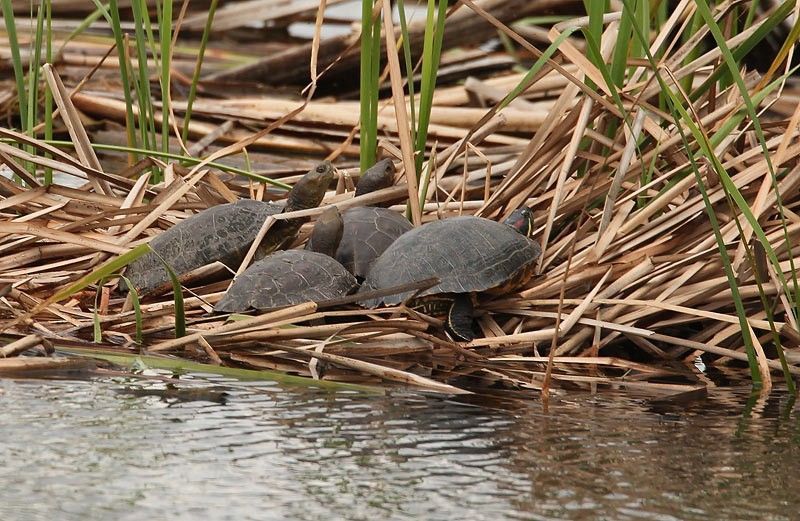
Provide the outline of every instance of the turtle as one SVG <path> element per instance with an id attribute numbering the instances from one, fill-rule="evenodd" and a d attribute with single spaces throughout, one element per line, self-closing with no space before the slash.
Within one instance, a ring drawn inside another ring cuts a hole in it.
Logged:
<path id="1" fill-rule="evenodd" d="M 214 312 L 229 313 L 240 313 L 253 309 L 265 311 L 312 301 L 319 302 L 345 296 L 359 287 L 355 277 L 332 257 L 342 235 L 343 225 L 342 217 L 336 207 L 330 207 L 319 216 L 305 249 L 277 251 L 254 263 L 238 276 L 224 296 L 214 307 Z"/>
<path id="2" fill-rule="evenodd" d="M 363 281 L 372 263 L 402 234 L 412 229 L 411 223 L 401 215 L 387 208 L 372 206 L 350 208 L 343 213 L 343 236 L 334 257 L 359 280 Z M 391 159 L 383 159 L 363 173 L 356 188 L 356 196 L 392 186 L 394 182 L 395 167 Z"/>
<path id="3" fill-rule="evenodd" d="M 376 259 L 361 287 L 361 291 L 380 290 L 433 278 L 439 279 L 437 284 L 419 293 L 412 305 L 443 299 L 448 306 L 447 329 L 458 339 L 469 341 L 475 338 L 472 329 L 472 294 L 479 292 L 502 292 L 522 284 L 533 274 L 535 263 L 542 249 L 528 237 L 532 229 L 532 211 L 525 207 L 516 210 L 502 223 L 476 216 L 460 216 L 433 222 L 414 229 L 402 235 Z M 413 290 L 380 297 L 362 300 L 361 305 L 372 309 L 380 305 L 396 305 L 414 296 Z"/>
<path id="4" fill-rule="evenodd" d="M 214 262 L 219 261 L 235 270 L 243 260 L 267 217 L 271 215 L 316 207 L 321 201 L 334 176 L 334 169 L 330 162 L 325 161 L 317 165 L 302 177 L 289 192 L 285 205 L 245 199 L 208 208 L 184 220 L 152 239 L 149 244 L 153 252 L 149 252 L 130 264 L 125 275 L 140 293 L 146 294 L 168 288 L 169 277 L 161 259 L 168 263 L 174 272 L 180 275 Z M 300 227 L 307 218 L 297 218 L 289 220 L 280 220 L 273 224 L 259 246 L 255 258 L 259 259 L 271 252 L 286 246 L 295 238 Z"/>
<path id="5" fill-rule="evenodd" d="M 359 178 L 355 193 L 355 197 L 359 196 L 392 186 L 396 170 L 393 161 L 389 158 L 385 158 L 378 161 L 371 167 L 364 171 Z"/>
<path id="6" fill-rule="evenodd" d="M 367 206 L 348 209 L 343 215 L 344 227 L 343 236 L 334 257 L 359 280 L 363 281 L 375 260 L 394 242 L 402 235 L 413 228 L 410 222 L 400 214 L 387 208 Z"/>

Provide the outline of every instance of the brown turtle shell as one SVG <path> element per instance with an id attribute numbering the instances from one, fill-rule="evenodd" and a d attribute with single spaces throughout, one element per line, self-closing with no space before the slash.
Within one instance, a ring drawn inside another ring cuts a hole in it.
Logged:
<path id="1" fill-rule="evenodd" d="M 306 250 L 289 250 L 275 252 L 255 263 L 237 277 L 225 295 L 213 309 L 218 312 L 243 312 L 251 309 L 260 310 L 269 310 L 311 301 L 318 302 L 345 296 L 357 287 L 357 279 L 334 259 L 324 254 Z"/>
<path id="2" fill-rule="evenodd" d="M 375 260 L 399 237 L 413 228 L 411 224 L 406 218 L 394 211 L 385 208 L 375 207 L 355 207 L 346 211 L 342 216 L 344 225 L 342 238 L 337 249 L 335 257 L 343 266 L 360 280 L 364 279 Z"/>
<path id="3" fill-rule="evenodd" d="M 414 229 L 404 234 L 388 247 L 373 264 L 362 286 L 361 291 L 384 289 L 438 277 L 440 283 L 420 293 L 421 296 L 449 293 L 466 293 L 486 291 L 524 283 L 532 274 L 534 264 L 541 252 L 540 246 L 508 225 L 483 218 L 471 216 L 463 216 L 433 222 Z M 396 305 L 411 297 L 415 292 L 409 291 L 378 298 L 365 300 L 361 304 L 371 308 L 384 304 Z"/>

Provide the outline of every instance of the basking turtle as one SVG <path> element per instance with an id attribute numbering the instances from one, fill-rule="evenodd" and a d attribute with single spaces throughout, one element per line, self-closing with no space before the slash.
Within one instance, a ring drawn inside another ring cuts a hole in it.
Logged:
<path id="1" fill-rule="evenodd" d="M 411 223 L 401 215 L 386 208 L 367 206 L 348 209 L 343 215 L 343 236 L 334 257 L 359 280 L 363 280 L 372 264 L 400 235 L 412 229 Z M 383 159 L 366 171 L 361 177 L 356 189 L 356 196 L 392 186 L 394 179 L 395 168 L 391 159 Z"/>
<path id="2" fill-rule="evenodd" d="M 148 253 L 131 263 L 127 270 L 126 275 L 141 294 L 168 286 L 169 277 L 158 256 L 164 259 L 176 274 L 184 274 L 218 260 L 232 269 L 238 268 L 267 217 L 271 215 L 315 207 L 319 205 L 334 176 L 333 166 L 327 161 L 318 165 L 302 177 L 289 192 L 285 206 L 277 204 L 246 199 L 231 203 L 214 206 L 188 218 L 150 240 L 150 247 L 159 255 Z M 292 219 L 275 222 L 262 241 L 256 254 L 256 258 L 261 258 L 271 252 L 284 247 L 294 239 L 300 227 L 308 219 Z"/>
<path id="3" fill-rule="evenodd" d="M 235 279 L 229 290 L 213 309 L 218 312 L 243 312 L 251 309 L 269 310 L 311 301 L 317 302 L 342 297 L 353 291 L 359 285 L 352 274 L 332 258 L 342 234 L 343 221 L 336 207 L 331 207 L 320 216 L 313 230 L 307 246 L 314 249 L 277 251 L 256 262 Z"/>
<path id="4" fill-rule="evenodd" d="M 355 195 L 356 197 L 392 186 L 396 169 L 393 162 L 389 157 L 378 161 L 374 165 L 363 172 L 356 187 Z"/>
<path id="5" fill-rule="evenodd" d="M 529 279 L 541 250 L 538 244 L 528 238 L 532 227 L 532 215 L 528 207 L 517 210 L 503 223 L 472 216 L 456 217 L 438 221 L 419 227 L 402 235 L 375 261 L 362 286 L 362 291 L 384 289 L 436 277 L 440 283 L 421 292 L 418 296 L 440 295 L 449 301 L 448 330 L 462 340 L 473 340 L 471 292 L 500 291 L 522 284 Z M 366 300 L 361 303 L 370 309 L 383 304 L 396 305 L 412 297 L 415 292 L 410 291 Z"/>

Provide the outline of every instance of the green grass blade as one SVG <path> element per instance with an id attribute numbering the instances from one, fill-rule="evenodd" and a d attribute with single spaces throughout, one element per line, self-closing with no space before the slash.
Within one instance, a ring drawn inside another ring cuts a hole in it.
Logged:
<path id="1" fill-rule="evenodd" d="M 161 43 L 161 50 L 160 54 L 161 62 L 161 71 L 160 80 L 161 88 L 162 120 L 161 137 L 162 151 L 169 152 L 169 139 L 171 131 L 170 122 L 170 94 L 172 42 L 172 27 L 173 5 L 172 0 L 163 0 L 159 21 L 159 36 Z"/>
<path id="2" fill-rule="evenodd" d="M 376 59 L 374 55 L 376 46 L 380 51 L 380 17 L 376 20 L 372 21 L 372 14 L 373 4 L 372 0 L 362 0 L 361 36 L 360 45 L 361 52 L 360 63 L 360 166 L 362 171 L 370 167 L 375 162 L 377 146 L 377 125 L 378 81 L 377 75 L 374 71 L 374 66 Z M 374 33 L 377 26 L 377 39 Z"/>
<path id="3" fill-rule="evenodd" d="M 74 29 L 70 33 L 65 39 L 55 54 L 60 55 L 63 51 L 68 43 L 81 34 L 100 18 L 104 16 L 111 25 L 112 21 L 109 13 L 110 3 L 100 4 L 95 2 L 98 6 L 95 10 L 85 17 L 83 21 Z M 51 0 L 47 0 L 49 12 L 52 13 L 52 7 Z M 49 37 L 53 33 L 48 33 Z M 51 59 L 47 62 L 52 63 Z M 48 20 L 50 20 L 50 16 L 48 16 Z"/>
<path id="4" fill-rule="evenodd" d="M 95 296 L 93 310 L 93 343 L 102 343 L 102 332 L 99 311 L 98 312 L 99 305 L 99 301 L 102 290 L 103 285 L 106 279 L 102 279 L 98 284 L 97 291 L 95 292 Z"/>
<path id="5" fill-rule="evenodd" d="M 416 143 L 416 106 L 415 93 L 414 70 L 411 53 L 406 14 L 405 13 L 404 0 L 398 0 L 397 5 L 401 30 L 402 40 L 402 45 L 410 103 L 410 113 L 409 111 L 410 122 L 411 142 Z"/>
<path id="6" fill-rule="evenodd" d="M 53 140 L 53 99 L 51 89 L 45 89 L 44 106 L 44 115 L 45 127 L 44 134 L 45 140 Z M 52 64 L 53 60 L 52 18 L 52 0 L 45 0 L 46 36 L 47 34 L 46 47 L 46 62 Z M 47 166 L 44 170 L 44 185 L 50 185 L 53 181 L 53 169 Z M 50 153 L 45 156 L 50 158 Z"/>
<path id="7" fill-rule="evenodd" d="M 43 40 L 45 7 L 43 5 L 39 5 L 37 12 L 36 31 L 33 46 L 33 51 L 29 66 L 28 79 L 28 91 L 27 96 L 28 104 L 26 128 L 30 133 L 35 126 L 37 119 L 37 110 L 41 61 L 41 52 Z M 28 151 L 35 153 L 34 149 Z"/>
<path id="8" fill-rule="evenodd" d="M 778 26 L 792 14 L 796 0 L 786 0 L 779 5 L 767 19 L 755 30 L 753 34 L 733 50 L 733 54 L 734 60 L 738 63 L 746 56 Z M 712 85 L 716 83 L 727 69 L 720 68 L 716 68 L 712 74 L 704 81 L 702 85 L 691 93 L 690 100 L 696 101 L 706 94 Z"/>
<path id="9" fill-rule="evenodd" d="M 133 111 L 133 101 L 130 92 L 130 83 L 124 41 L 117 0 L 110 0 L 108 9 L 98 0 L 93 0 L 98 10 L 104 14 L 111 27 L 118 53 L 120 79 L 123 87 L 122 89 L 126 107 L 126 133 L 129 144 L 136 146 L 137 143 L 135 135 L 135 123 Z"/>
<path id="10" fill-rule="evenodd" d="M 607 8 L 607 1 L 603 0 L 584 0 L 584 4 L 589 20 L 588 26 L 583 32 L 590 34 L 596 42 L 601 41 L 604 26 L 603 17 Z M 587 57 L 591 63 L 598 67 L 603 66 L 603 59 L 598 49 L 587 48 Z M 590 88 L 595 88 L 594 82 L 587 78 L 585 81 Z"/>
<path id="11" fill-rule="evenodd" d="M 577 27 L 568 27 L 565 31 L 560 34 L 542 53 L 541 55 L 520 81 L 503 99 L 499 104 L 498 110 L 503 109 L 529 87 L 532 81 L 542 68 L 558 49 L 561 44 L 579 28 Z"/>
<path id="12" fill-rule="evenodd" d="M 129 279 L 124 276 L 120 276 L 120 278 L 125 284 L 128 290 L 134 311 L 135 319 L 135 342 L 140 345 L 143 343 L 143 329 L 142 312 L 138 293 Z"/>
<path id="13" fill-rule="evenodd" d="M 19 50 L 19 42 L 16 30 L 15 18 L 11 0 L 0 0 L 0 6 L 4 20 L 11 53 L 13 67 L 16 83 L 19 102 L 19 109 L 22 126 L 28 121 L 27 112 L 27 100 L 25 87 L 24 74 L 21 57 Z"/>
<path id="14" fill-rule="evenodd" d="M 201 40 L 200 46 L 197 52 L 197 59 L 187 99 L 182 131 L 182 141 L 187 142 L 188 138 L 189 126 L 192 115 L 192 107 L 197 95 L 197 86 L 198 86 L 206 48 L 209 39 L 216 10 L 218 4 L 218 0 L 211 0 L 208 10 L 208 14 Z"/>
<path id="15" fill-rule="evenodd" d="M 618 42 L 613 51 L 611 61 L 611 77 L 613 84 L 618 87 L 622 87 L 624 83 L 629 54 L 631 47 L 632 23 L 633 17 L 623 15 L 619 23 L 618 36 Z"/>
<path id="16" fill-rule="evenodd" d="M 428 5 L 425 31 L 423 43 L 422 74 L 420 89 L 420 99 L 415 149 L 416 154 L 415 161 L 416 176 L 419 178 L 424 160 L 433 99 L 441 52 L 447 6 L 447 2 L 439 2 L 437 7 L 435 0 L 429 0 Z"/>
<path id="17" fill-rule="evenodd" d="M 268 381 L 286 385 L 292 385 L 317 388 L 333 391 L 352 391 L 380 394 L 386 392 L 381 388 L 357 384 L 343 383 L 326 380 L 315 380 L 310 378 L 285 374 L 277 371 L 244 369 L 199 363 L 179 358 L 169 358 L 161 356 L 145 356 L 137 354 L 128 354 L 113 350 L 56 346 L 56 351 L 105 360 L 124 367 L 132 367 L 141 362 L 151 368 L 179 372 L 189 372 L 220 375 L 245 381 Z"/>
<path id="18" fill-rule="evenodd" d="M 147 48 L 147 40 L 145 30 L 148 18 L 147 4 L 145 0 L 133 0 L 131 4 L 134 23 L 136 56 L 138 73 L 133 84 L 138 102 L 139 113 L 138 117 L 141 146 L 150 152 L 155 149 L 155 120 L 149 75 L 150 73 Z M 160 182 L 162 174 L 159 169 L 155 169 L 153 182 Z"/>
<path id="19" fill-rule="evenodd" d="M 181 285 L 178 277 L 164 258 L 157 253 L 153 252 L 163 265 L 169 276 L 173 288 L 174 308 L 175 330 L 175 337 L 179 338 L 186 335 L 186 323 L 184 302 Z"/>
<path id="20" fill-rule="evenodd" d="M 166 153 L 155 150 L 147 150 L 125 146 L 95 143 L 91 143 L 92 147 L 97 150 L 134 153 L 156 157 L 181 161 L 194 165 L 199 164 L 203 160 L 200 158 L 189 158 L 178 154 Z M 253 173 L 243 169 L 217 162 L 210 162 L 205 165 L 219 170 L 236 174 L 264 183 L 286 190 L 290 190 L 292 186 L 277 180 Z M 72 147 L 75 145 L 71 141 L 55 140 L 45 140 L 47 144 L 64 147 Z M 14 141 L 2 138 L 0 142 L 13 143 Z"/>
<path id="21" fill-rule="evenodd" d="M 151 250 L 147 244 L 142 244 L 123 254 L 104 263 L 91 272 L 55 294 L 46 301 L 48 304 L 62 300 L 85 288 L 89 285 L 111 276 L 119 270 Z"/>

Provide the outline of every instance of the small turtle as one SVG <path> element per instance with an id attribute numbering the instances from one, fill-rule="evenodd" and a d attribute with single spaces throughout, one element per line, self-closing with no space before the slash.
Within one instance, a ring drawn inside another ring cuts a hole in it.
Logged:
<path id="1" fill-rule="evenodd" d="M 440 283 L 419 293 L 419 304 L 432 300 L 420 297 L 431 296 L 447 300 L 449 307 L 447 326 L 453 335 L 463 340 L 471 340 L 475 337 L 472 328 L 472 293 L 506 291 L 527 281 L 532 275 L 536 260 L 542 252 L 539 245 L 528 238 L 532 227 L 532 215 L 530 209 L 522 208 L 514 211 L 504 223 L 473 216 L 456 217 L 430 223 L 403 234 L 374 262 L 362 286 L 362 291 L 384 289 L 436 277 Z M 396 305 L 412 297 L 414 292 L 410 291 L 362 301 L 363 306 L 373 308 L 382 304 Z"/>
<path id="2" fill-rule="evenodd" d="M 401 215 L 386 208 L 367 206 L 348 209 L 343 215 L 343 235 L 335 255 L 336 259 L 360 281 L 364 279 L 373 262 L 402 234 L 412 229 L 411 223 Z M 357 196 L 392 186 L 394 182 L 395 167 L 391 159 L 383 159 L 366 171 L 361 177 L 357 186 L 355 195 Z"/>
<path id="3" fill-rule="evenodd" d="M 322 213 L 315 225 L 307 246 L 313 249 L 277 251 L 256 262 L 235 279 L 229 290 L 213 309 L 217 312 L 230 313 L 252 310 L 269 310 L 312 301 L 318 302 L 343 297 L 357 288 L 358 284 L 354 276 L 332 257 L 342 236 L 343 220 L 335 206 Z"/>
<path id="4" fill-rule="evenodd" d="M 184 220 L 152 239 L 149 244 L 155 253 L 147 253 L 129 265 L 126 275 L 140 293 L 151 293 L 155 290 L 168 287 L 169 277 L 159 257 L 163 258 L 175 273 L 181 275 L 219 260 L 234 271 L 242 261 L 267 217 L 272 215 L 315 207 L 319 205 L 334 176 L 333 166 L 327 161 L 318 165 L 302 177 L 289 192 L 285 206 L 277 204 L 246 199 L 212 207 Z M 286 246 L 295 238 L 300 227 L 307 219 L 292 219 L 275 222 L 262 241 L 256 253 L 257 259 Z"/>

